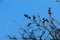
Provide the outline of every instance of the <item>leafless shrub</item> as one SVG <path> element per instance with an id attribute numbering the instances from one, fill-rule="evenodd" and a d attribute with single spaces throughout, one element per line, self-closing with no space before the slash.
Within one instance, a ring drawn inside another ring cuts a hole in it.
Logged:
<path id="1" fill-rule="evenodd" d="M 55 18 L 52 16 L 51 15 L 53 15 L 51 11 L 51 7 L 49 7 L 48 12 L 50 19 L 46 19 L 46 18 L 40 19 L 40 16 L 38 14 L 37 17 L 34 15 L 32 16 L 32 19 L 31 19 L 31 16 L 28 15 L 28 14 L 24 14 L 24 17 L 26 17 L 27 19 L 31 20 L 31 22 L 27 24 L 25 27 L 26 27 L 26 29 L 22 28 L 23 31 L 22 31 L 22 33 L 21 32 L 19 32 L 20 36 L 23 36 L 21 37 L 23 40 L 60 40 L 60 29 L 57 28 L 57 25 L 54 24 L 57 23 L 57 20 L 55 20 Z M 47 38 L 47 39 L 44 39 L 44 37 L 46 37 L 46 36 L 44 36 L 45 35 L 47 34 L 46 31 L 50 34 L 48 36 L 51 36 L 51 38 L 50 39 Z M 16 39 L 17 40 L 16 37 L 11 38 L 9 35 L 7 37 L 9 37 L 9 39 Z M 35 26 L 32 26 L 33 24 L 35 24 Z M 36 19 L 38 17 L 39 19 Z M 36 33 L 39 33 L 36 35 Z M 38 20 L 40 20 L 38 21 Z M 54 23 L 54 22 L 56 22 Z M 46 24 L 47 23 L 47 25 Z M 47 25 L 49 25 L 47 26 Z M 35 27 L 35 26 L 37 26 Z M 34 28 L 36 28 L 34 29 Z M 51 28 L 49 29 L 49 28 Z M 60 24 L 59 25 L 60 25 Z M 34 28 L 33 27 L 34 27 Z M 21 31 L 21 30 L 20 30 Z M 37 32 L 38 31 L 38 32 Z M 43 36 L 44 36 L 44 37 Z"/>

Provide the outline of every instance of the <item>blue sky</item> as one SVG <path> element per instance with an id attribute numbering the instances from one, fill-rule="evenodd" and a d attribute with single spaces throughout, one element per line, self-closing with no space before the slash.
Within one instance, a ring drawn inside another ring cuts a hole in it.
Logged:
<path id="1" fill-rule="evenodd" d="M 19 29 L 19 25 L 14 22 L 11 18 L 15 19 L 19 24 L 24 25 L 27 21 L 28 23 L 27 19 L 24 19 L 26 18 L 22 15 L 25 13 L 30 14 L 28 15 L 32 15 L 38 13 L 42 16 L 40 17 L 46 17 L 47 19 L 48 13 L 47 15 L 48 11 L 47 11 L 49 6 L 50 7 L 52 8 L 52 14 L 53 12 L 59 21 L 60 17 L 60 2 L 56 2 L 56 0 L 0 0 L 0 40 L 6 40 L 5 39 L 5 36 L 8 34 L 12 34 L 16 35 L 18 30 L 19 30 L 18 27 Z M 3 38 L 4 38 L 4 39 L 3 39 Z"/>

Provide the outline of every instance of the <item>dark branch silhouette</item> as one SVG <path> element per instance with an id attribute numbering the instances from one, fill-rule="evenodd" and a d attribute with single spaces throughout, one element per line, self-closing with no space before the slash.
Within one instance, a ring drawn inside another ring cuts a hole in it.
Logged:
<path id="1" fill-rule="evenodd" d="M 32 20 L 27 24 L 27 26 L 25 26 L 23 28 L 20 26 L 20 28 L 21 28 L 19 32 L 20 36 L 23 36 L 20 38 L 20 40 L 23 39 L 23 40 L 60 40 L 60 28 L 57 28 L 58 26 L 56 24 L 60 25 L 60 23 L 57 21 L 54 16 L 52 16 L 53 15 L 51 11 L 51 7 L 48 8 L 49 19 L 46 18 L 43 18 L 41 19 L 39 15 L 37 15 L 35 16 L 34 14 L 32 17 L 27 14 L 24 14 L 24 17 L 27 18 L 27 19 Z M 10 36 L 9 34 L 7 37 L 10 39 L 18 40 L 15 36 L 13 37 Z M 49 39 L 47 38 L 47 39 L 44 39 L 44 37 L 46 37 L 47 36 L 50 37 Z M 19 25 L 14 19 L 13 21 L 16 22 Z M 46 30 L 48 33 L 46 33 Z M 46 35 L 46 34 L 49 34 L 49 35 Z M 22 31 L 21 33 L 20 31 Z M 45 34 L 46 36 L 44 36 Z M 37 18 L 39 18 L 37 19 Z M 38 21 L 38 20 L 40 20 Z M 33 26 L 33 25 L 35 25 Z M 21 29 L 23 29 L 21 30 Z M 39 34 L 37 35 L 37 34 Z M 55 23 L 56 23 L 56 24 Z M 23 31 L 22 31 L 23 30 Z M 51 36 L 51 37 L 50 37 Z"/>

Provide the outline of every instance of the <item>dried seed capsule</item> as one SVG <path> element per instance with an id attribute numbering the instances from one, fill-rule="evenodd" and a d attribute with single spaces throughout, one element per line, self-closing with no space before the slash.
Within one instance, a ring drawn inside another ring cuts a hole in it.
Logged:
<path id="1" fill-rule="evenodd" d="M 49 7 L 48 12 L 49 15 L 51 15 L 51 7 Z"/>
<path id="2" fill-rule="evenodd" d="M 36 16 L 33 15 L 33 21 L 36 20 Z"/>
<path id="3" fill-rule="evenodd" d="M 26 26 L 30 26 L 32 24 L 30 23 Z"/>
<path id="4" fill-rule="evenodd" d="M 29 15 L 25 14 L 24 15 L 25 17 L 29 19 L 31 19 L 31 17 Z"/>

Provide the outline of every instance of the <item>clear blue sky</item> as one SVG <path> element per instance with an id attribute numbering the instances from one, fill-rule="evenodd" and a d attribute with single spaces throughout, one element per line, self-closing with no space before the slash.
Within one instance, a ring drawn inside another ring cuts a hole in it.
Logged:
<path id="1" fill-rule="evenodd" d="M 25 13 L 29 14 L 30 15 L 34 15 L 32 14 L 38 13 L 43 17 L 47 17 L 47 13 L 49 13 L 47 11 L 49 6 L 52 7 L 52 13 L 54 13 L 58 20 L 59 18 L 60 20 L 60 2 L 56 2 L 56 0 L 0 0 L 0 40 L 6 40 L 4 39 L 7 34 L 14 34 L 14 35 L 18 33 L 16 32 L 20 29 L 17 28 L 19 28 L 18 24 L 17 24 L 11 20 L 13 19 L 9 18 L 11 17 L 16 20 L 19 24 L 23 25 L 27 22 L 23 15 Z"/>

